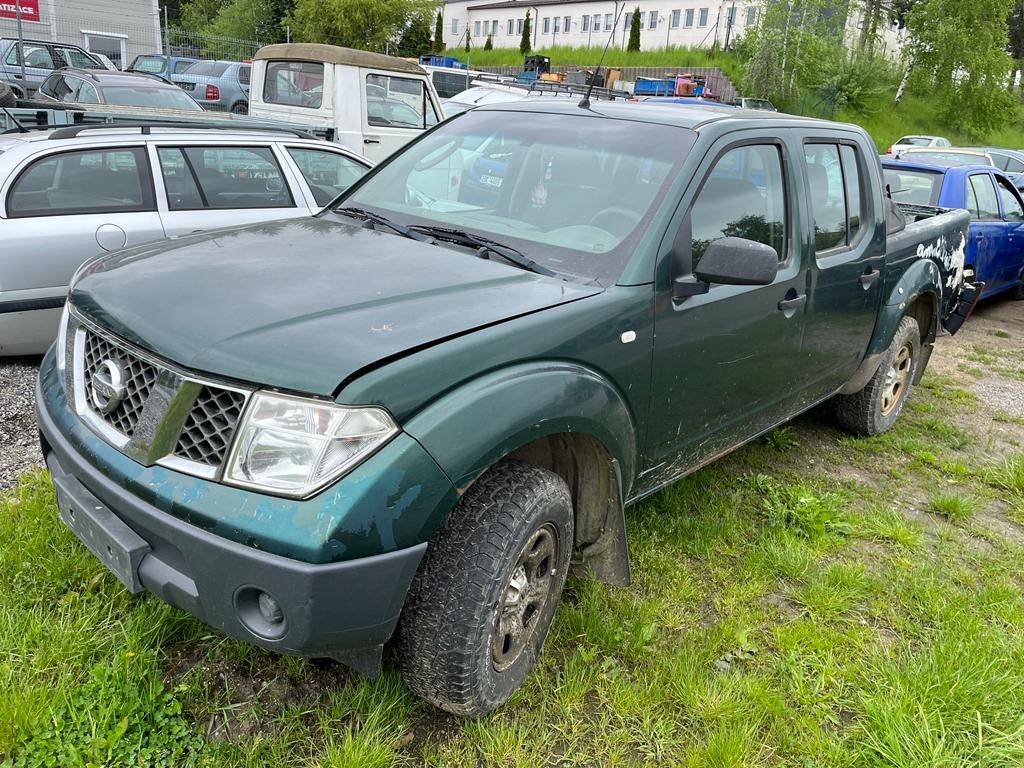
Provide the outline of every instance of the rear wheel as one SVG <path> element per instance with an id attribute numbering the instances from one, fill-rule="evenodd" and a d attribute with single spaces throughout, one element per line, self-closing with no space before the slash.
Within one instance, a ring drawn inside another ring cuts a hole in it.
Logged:
<path id="1" fill-rule="evenodd" d="M 451 713 L 472 717 L 482 716 L 501 705 L 520 685 L 534 665 L 552 621 L 567 574 L 573 539 L 573 509 L 566 482 L 552 472 L 519 462 L 505 460 L 486 472 L 466 493 L 432 541 L 410 590 L 400 626 L 401 672 L 406 685 L 419 696 Z"/>
<path id="2" fill-rule="evenodd" d="M 249 107 L 248 103 L 243 101 L 244 102 L 238 102 L 233 105 L 230 110 L 232 113 L 239 114 L 248 115 Z"/>
<path id="3" fill-rule="evenodd" d="M 901 412 L 911 385 L 915 377 L 920 356 L 921 342 L 919 329 L 916 320 L 905 316 L 901 321 L 892 341 L 875 373 L 862 390 L 849 395 L 837 395 L 834 399 L 834 410 L 837 421 L 846 429 L 856 434 L 865 436 L 878 434 L 890 428 Z"/>

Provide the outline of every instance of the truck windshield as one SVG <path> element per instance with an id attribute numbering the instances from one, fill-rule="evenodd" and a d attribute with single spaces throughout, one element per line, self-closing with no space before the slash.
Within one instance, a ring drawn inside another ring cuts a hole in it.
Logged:
<path id="1" fill-rule="evenodd" d="M 458 115 L 393 156 L 337 205 L 378 212 L 403 225 L 453 228 L 507 244 L 543 266 L 570 278 L 609 284 L 619 276 L 695 139 L 695 133 L 682 127 L 604 118 L 583 112 L 577 115 L 475 110 Z"/>
<path id="2" fill-rule="evenodd" d="M 884 167 L 884 181 L 889 187 L 892 200 L 898 202 L 933 206 L 937 204 L 942 184 L 943 173 L 920 170 L 900 169 Z"/>

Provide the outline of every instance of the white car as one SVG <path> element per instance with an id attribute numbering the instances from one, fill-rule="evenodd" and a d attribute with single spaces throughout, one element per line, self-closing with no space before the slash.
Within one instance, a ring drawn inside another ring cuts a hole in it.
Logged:
<path id="1" fill-rule="evenodd" d="M 897 155 L 908 149 L 915 148 L 943 148 L 951 146 L 951 142 L 944 137 L 939 136 L 919 135 L 908 135 L 902 137 L 889 146 L 885 154 L 890 155 Z"/>
<path id="2" fill-rule="evenodd" d="M 302 132 L 214 127 L 79 125 L 61 128 L 0 135 L 0 304 L 0 356 L 42 354 L 54 339 L 69 280 L 76 270 L 92 257 L 157 240 L 216 228 L 312 216 L 368 171 L 372 163 L 339 145 L 308 138 Z"/>

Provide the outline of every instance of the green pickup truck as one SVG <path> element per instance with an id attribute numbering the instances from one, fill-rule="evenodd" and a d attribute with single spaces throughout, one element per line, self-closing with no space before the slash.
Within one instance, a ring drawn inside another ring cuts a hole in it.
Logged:
<path id="1" fill-rule="evenodd" d="M 232 635 L 282 653 L 335 658 L 369 675 L 379 671 L 383 644 L 396 637 L 402 674 L 411 691 L 453 713 L 478 717 L 503 703 L 536 663 L 568 572 L 622 585 L 631 579 L 623 508 L 823 401 L 832 400 L 837 421 L 859 435 L 880 433 L 895 421 L 940 332 L 955 332 L 972 308 L 978 287 L 962 280 L 967 213 L 917 209 L 909 224 L 886 196 L 873 143 L 858 127 L 756 111 L 613 103 L 584 107 L 554 100 L 482 107 L 447 120 L 386 160 L 317 217 L 198 234 L 109 255 L 84 265 L 72 283 L 59 338 L 42 363 L 37 392 L 38 421 L 62 519 L 131 592 L 148 591 Z"/>

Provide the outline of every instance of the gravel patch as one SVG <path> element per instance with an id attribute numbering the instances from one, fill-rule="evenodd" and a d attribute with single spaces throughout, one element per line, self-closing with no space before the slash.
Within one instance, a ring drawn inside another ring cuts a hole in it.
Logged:
<path id="1" fill-rule="evenodd" d="M 14 486 L 20 474 L 42 464 L 34 408 L 34 391 L 39 358 L 10 358 L 0 360 L 0 489 Z"/>

